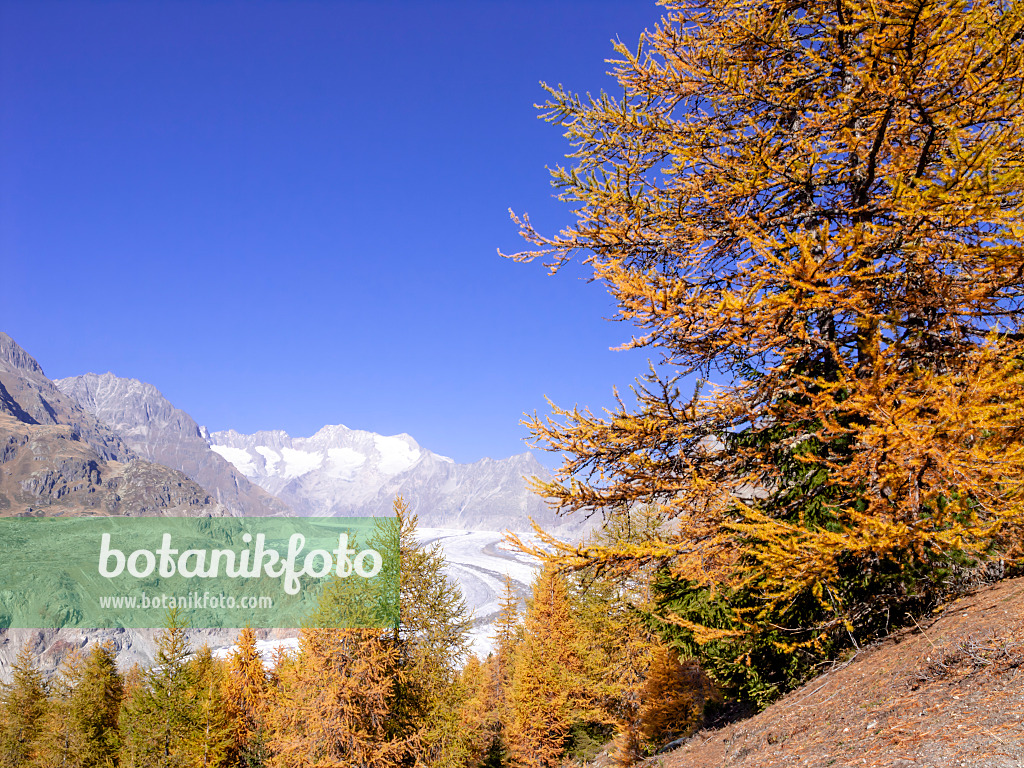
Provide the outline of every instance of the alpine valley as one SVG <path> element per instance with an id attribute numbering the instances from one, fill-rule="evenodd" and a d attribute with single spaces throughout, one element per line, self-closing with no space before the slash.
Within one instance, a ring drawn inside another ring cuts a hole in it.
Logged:
<path id="1" fill-rule="evenodd" d="M 448 571 L 461 585 L 476 616 L 473 638 L 475 651 L 486 652 L 501 583 L 508 572 L 517 590 L 525 594 L 535 566 L 520 555 L 502 550 L 500 530 L 529 531 L 531 518 L 547 529 L 567 537 L 578 536 L 580 525 L 559 518 L 527 487 L 527 478 L 548 474 L 531 453 L 461 464 L 425 449 L 407 434 L 386 436 L 336 425 L 325 426 L 310 437 L 292 437 L 282 431 L 263 431 L 247 435 L 230 430 L 211 432 L 167 400 L 153 385 L 135 379 L 92 373 L 50 381 L 37 361 L 5 333 L 0 332 L 0 516 L 94 515 L 243 516 L 378 516 L 390 514 L 395 496 L 404 496 L 429 541 L 459 541 Z M 70 649 L 81 646 L 98 633 L 78 630 L 0 630 L 0 678 L 5 678 L 12 658 L 27 639 L 50 672 Z M 98 634 L 113 640 L 121 665 L 152 662 L 154 649 L 151 630 L 104 630 Z M 199 632 L 194 642 L 221 646 L 232 641 L 232 631 Z"/>

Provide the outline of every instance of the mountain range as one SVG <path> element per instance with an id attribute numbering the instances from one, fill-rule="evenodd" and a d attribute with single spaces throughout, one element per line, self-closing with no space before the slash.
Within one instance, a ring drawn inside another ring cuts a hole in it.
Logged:
<path id="1" fill-rule="evenodd" d="M 497 530 L 528 527 L 528 518 L 554 528 L 561 522 L 538 497 L 528 491 L 523 477 L 548 476 L 544 468 L 529 452 L 501 460 L 483 459 L 466 465 L 424 449 L 408 434 L 387 436 L 336 425 L 325 427 L 309 438 L 293 438 L 283 431 L 265 431 L 245 436 L 232 430 L 210 433 L 210 448 L 233 464 L 244 475 L 288 504 L 297 514 L 321 516 L 390 515 L 394 498 L 402 495 L 423 526 L 469 530 Z"/>
<path id="2" fill-rule="evenodd" d="M 133 379 L 92 373 L 51 381 L 37 361 L 8 335 L 0 331 L 0 516 L 99 515 L 238 516 L 369 516 L 390 514 L 395 496 L 403 496 L 424 528 L 470 531 L 528 530 L 530 517 L 554 533 L 578 532 L 579 526 L 562 520 L 528 489 L 525 477 L 548 477 L 545 468 L 529 453 L 462 464 L 423 448 L 408 434 L 387 436 L 337 425 L 326 426 L 310 437 L 292 437 L 282 431 L 263 431 L 247 435 L 231 430 L 210 432 L 166 399 L 155 386 Z M 145 630 L 107 630 L 90 634 L 75 630 L 0 630 L 0 678 L 6 678 L 10 663 L 24 641 L 31 643 L 51 673 L 67 651 L 99 636 L 113 641 L 121 664 L 151 663 L 155 649 L 153 632 Z M 196 642 L 230 643 L 231 630 L 210 630 Z M 479 616 L 480 631 L 487 635 L 489 617 Z M 485 588 L 479 597 L 481 609 L 490 597 Z M 474 561 L 463 569 L 485 573 Z"/>
<path id="3" fill-rule="evenodd" d="M 210 497 L 234 515 L 377 516 L 390 514 L 395 496 L 403 496 L 423 526 L 472 530 L 528 529 L 530 518 L 557 531 L 564 524 L 541 499 L 529 491 L 524 477 L 547 476 L 546 470 L 529 452 L 498 460 L 487 458 L 466 465 L 424 449 L 408 434 L 387 436 L 337 425 L 326 426 L 310 437 L 292 437 L 280 430 L 241 434 L 233 430 L 210 432 L 168 401 L 153 385 L 133 379 L 91 373 L 53 381 L 59 392 L 115 434 L 136 455 L 184 473 L 206 490 Z"/>

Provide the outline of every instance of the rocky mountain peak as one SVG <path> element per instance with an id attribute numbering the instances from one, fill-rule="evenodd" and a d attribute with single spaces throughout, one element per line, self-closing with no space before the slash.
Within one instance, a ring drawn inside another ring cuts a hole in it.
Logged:
<path id="1" fill-rule="evenodd" d="M 235 514 L 258 516 L 288 514 L 287 506 L 250 482 L 220 456 L 210 450 L 209 433 L 197 424 L 187 412 L 173 406 L 155 386 L 135 379 L 118 377 L 111 373 L 100 374 L 88 373 L 54 382 L 62 393 L 76 400 L 81 407 L 107 424 L 141 456 L 180 471 L 209 491 L 214 498 Z"/>
<path id="2" fill-rule="evenodd" d="M 9 368 L 15 371 L 41 376 L 45 376 L 43 370 L 37 361 L 19 345 L 5 332 L 0 331 L 0 364 L 6 363 Z"/>
<path id="3" fill-rule="evenodd" d="M 297 514 L 318 516 L 389 515 L 395 496 L 403 496 L 424 526 L 483 530 L 526 529 L 530 517 L 556 530 L 564 525 L 542 500 L 529 492 L 524 477 L 547 476 L 547 472 L 529 451 L 506 459 L 482 459 L 471 464 L 461 464 L 423 448 L 408 434 L 386 435 L 329 424 L 310 437 L 292 437 L 281 431 L 241 434 L 233 430 L 210 433 L 211 448 L 253 482 L 286 502 Z"/>
<path id="4" fill-rule="evenodd" d="M 136 379 L 119 377 L 110 372 L 101 374 L 89 373 L 57 380 L 54 382 L 61 391 L 74 397 L 86 410 L 95 411 L 99 403 L 116 396 L 127 404 L 155 407 L 160 409 L 173 407 L 156 387 Z"/>

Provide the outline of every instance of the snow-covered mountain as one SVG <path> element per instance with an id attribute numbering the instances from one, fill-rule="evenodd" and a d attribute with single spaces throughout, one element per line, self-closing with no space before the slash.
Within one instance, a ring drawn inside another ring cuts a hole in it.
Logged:
<path id="1" fill-rule="evenodd" d="M 529 452 L 498 460 L 487 458 L 464 465 L 423 448 L 408 434 L 387 436 L 337 425 L 324 427 L 311 437 L 292 437 L 282 431 L 262 431 L 247 436 L 233 430 L 211 433 L 170 402 L 151 384 L 110 374 L 89 374 L 54 381 L 61 394 L 145 459 L 184 472 L 234 514 L 250 515 L 355 516 L 388 515 L 395 497 L 403 496 L 424 526 L 465 530 L 528 530 L 530 517 L 553 532 L 570 533 L 581 526 L 558 517 L 527 488 L 526 477 L 547 476 L 545 469 Z"/>
<path id="2" fill-rule="evenodd" d="M 353 515 L 370 503 L 381 485 L 389 478 L 407 470 L 426 454 L 408 434 L 389 437 L 336 425 L 324 427 L 310 438 L 292 438 L 284 431 L 262 431 L 247 436 L 232 430 L 212 433 L 209 437 L 212 450 L 230 462 L 248 478 L 270 492 L 290 501 L 297 514 L 314 516 Z"/>
<path id="3" fill-rule="evenodd" d="M 211 449 L 232 463 L 242 474 L 289 505 L 296 514 L 314 516 L 389 515 L 395 496 L 403 496 L 424 526 L 470 530 L 528 529 L 530 517 L 542 525 L 558 528 L 566 522 L 554 515 L 542 501 L 528 490 L 525 477 L 546 476 L 546 469 L 528 452 L 502 460 L 483 459 L 471 464 L 461 464 L 425 449 L 407 434 L 387 436 L 334 424 L 323 428 L 311 437 L 293 438 L 283 431 L 262 431 L 247 436 L 231 430 L 209 434 Z"/>

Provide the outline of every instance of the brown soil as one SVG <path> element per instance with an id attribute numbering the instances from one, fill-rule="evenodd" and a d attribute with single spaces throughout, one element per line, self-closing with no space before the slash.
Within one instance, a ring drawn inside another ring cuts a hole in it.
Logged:
<path id="1" fill-rule="evenodd" d="M 801 766 L 848 768 L 871 766 L 893 768 L 963 766 L 974 768 L 1024 768 L 1024 577 L 999 583 L 949 604 L 929 620 L 865 649 L 787 696 L 758 715 L 717 730 L 703 730 L 674 752 L 647 760 L 643 765 L 682 768 Z"/>

